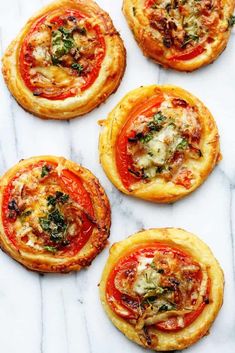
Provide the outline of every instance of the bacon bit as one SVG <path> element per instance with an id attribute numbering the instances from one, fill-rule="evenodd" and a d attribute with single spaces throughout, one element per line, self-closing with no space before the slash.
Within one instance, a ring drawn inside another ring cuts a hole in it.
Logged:
<path id="1" fill-rule="evenodd" d="M 177 98 L 176 98 L 172 100 L 172 103 L 174 107 L 177 107 L 178 106 L 186 108 L 188 105 L 188 104 L 185 100 Z"/>
<path id="2" fill-rule="evenodd" d="M 174 182 L 174 184 L 183 186 L 187 189 L 190 189 L 191 185 L 191 182 L 194 177 L 193 173 L 189 170 L 185 168 L 186 169 L 182 169 L 179 174 L 178 174 L 176 179 L 172 182 Z"/>

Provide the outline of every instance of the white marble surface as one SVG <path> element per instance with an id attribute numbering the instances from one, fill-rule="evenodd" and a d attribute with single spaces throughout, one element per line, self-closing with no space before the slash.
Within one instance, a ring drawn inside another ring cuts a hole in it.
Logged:
<path id="1" fill-rule="evenodd" d="M 163 70 L 142 56 L 128 28 L 121 11 L 122 0 L 98 0 L 99 4 L 110 13 L 125 42 L 128 57 L 126 74 L 118 91 L 103 105 L 83 118 L 63 122 L 43 121 L 25 112 L 10 95 L 0 75 L 0 174 L 20 159 L 34 155 L 47 154 L 62 155 L 86 166 L 98 177 L 108 193 L 112 207 L 112 225 L 110 243 L 120 240 L 142 228 L 171 226 L 182 227 L 200 236 L 212 249 L 224 269 L 226 282 L 224 304 L 220 313 L 208 336 L 189 349 L 187 353 L 222 353 L 235 353 L 235 285 L 234 259 L 235 223 L 235 69 L 235 36 L 233 32 L 226 50 L 214 64 L 191 74 L 186 74 Z M 108 113 L 126 92 L 138 86 L 153 83 L 173 83 L 189 90 L 203 100 L 214 115 L 220 131 L 223 160 L 202 187 L 192 195 L 172 205 L 157 205 L 123 196 L 114 188 L 106 177 L 99 164 L 97 147 L 99 130 L 98 120 L 106 117 Z M 136 353 L 145 352 L 141 348 L 130 342 L 113 326 L 104 313 L 99 301 L 97 285 L 108 254 L 108 247 L 98 257 L 88 270 L 66 275 L 39 275 L 26 270 L 0 251 L 0 352 L 7 353 L 118 353 L 125 352 Z M 1 55 L 10 41 L 33 12 L 50 1 L 46 0 L 0 0 L 0 47 Z"/>

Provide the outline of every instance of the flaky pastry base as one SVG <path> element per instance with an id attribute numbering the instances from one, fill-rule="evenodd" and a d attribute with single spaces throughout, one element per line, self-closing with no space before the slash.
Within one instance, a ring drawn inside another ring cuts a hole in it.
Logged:
<path id="1" fill-rule="evenodd" d="M 0 179 L 0 245 L 1 249 L 17 261 L 26 267 L 31 270 L 42 272 L 59 272 L 64 273 L 76 270 L 77 271 L 90 265 L 94 259 L 102 250 L 106 246 L 110 231 L 111 219 L 110 206 L 109 201 L 104 190 L 95 176 L 90 171 L 74 162 L 61 157 L 49 156 L 39 156 L 26 159 L 21 161 L 6 172 Z M 94 211 L 94 217 L 97 221 L 100 227 L 94 227 L 93 231 L 89 239 L 82 249 L 78 253 L 73 256 L 66 256 L 66 252 L 63 256 L 56 256 L 56 254 L 39 253 L 22 251 L 19 247 L 17 250 L 13 244 L 6 235 L 2 222 L 2 213 L 3 191 L 13 177 L 23 168 L 38 162 L 42 160 L 49 162 L 53 162 L 58 164 L 59 168 L 64 169 L 68 169 L 81 179 L 86 190 L 89 194 L 91 199 Z"/>
<path id="2" fill-rule="evenodd" d="M 221 158 L 219 140 L 219 136 L 216 124 L 211 114 L 201 101 L 190 93 L 181 88 L 171 85 L 165 85 L 161 86 L 155 85 L 138 88 L 128 93 L 109 114 L 107 119 L 101 122 L 103 129 L 100 134 L 99 145 L 100 161 L 106 174 L 110 180 L 119 190 L 128 195 L 160 203 L 170 203 L 182 198 L 196 189 L 202 184 L 211 172 L 217 163 Z M 117 169 L 115 157 L 115 146 L 117 138 L 132 109 L 144 99 L 150 97 L 160 91 L 183 99 L 191 105 L 197 107 L 201 126 L 202 126 L 201 149 L 203 157 L 198 160 L 188 160 L 184 162 L 184 166 L 189 167 L 192 171 L 194 175 L 194 181 L 189 189 L 171 182 L 167 182 L 160 178 L 156 178 L 147 183 L 141 181 L 133 184 L 129 191 L 124 187 L 121 180 Z"/>
<path id="3" fill-rule="evenodd" d="M 180 350 L 188 347 L 207 334 L 219 311 L 223 302 L 224 279 L 222 269 L 209 248 L 204 242 L 194 235 L 184 230 L 175 228 L 160 228 L 146 230 L 135 234 L 120 242 L 114 244 L 110 250 L 110 255 L 104 269 L 100 284 L 100 298 L 105 311 L 112 322 L 126 337 L 138 344 L 145 347 L 141 341 L 133 326 L 112 311 L 106 299 L 106 285 L 109 275 L 116 264 L 121 258 L 142 244 L 150 244 L 156 241 L 173 246 L 187 253 L 207 271 L 210 281 L 210 291 L 209 298 L 210 302 L 205 307 L 203 311 L 197 319 L 187 327 L 177 332 L 164 332 L 156 329 L 152 329 L 157 336 L 157 342 L 155 346 L 151 346 L 150 348 L 157 351 L 163 351 Z"/>
<path id="4" fill-rule="evenodd" d="M 230 36 L 231 30 L 228 26 L 227 22 L 223 25 L 228 29 L 219 33 L 213 43 L 207 44 L 205 52 L 194 58 L 189 60 L 168 60 L 166 56 L 168 49 L 161 45 L 154 35 L 154 30 L 149 25 L 149 21 L 143 10 L 145 0 L 123 0 L 123 12 L 130 27 L 139 46 L 142 50 L 144 55 L 152 59 L 166 68 L 171 68 L 180 71 L 185 71 L 190 72 L 209 64 L 216 60 L 226 47 L 228 41 Z M 233 13 L 235 4 L 235 0 L 223 0 L 222 3 L 225 19 L 226 22 Z"/>
<path id="5" fill-rule="evenodd" d="M 106 100 L 109 95 L 115 92 L 119 85 L 124 74 L 126 63 L 126 53 L 121 37 L 114 27 L 112 21 L 107 13 L 102 10 L 93 0 L 58 0 L 46 6 L 34 15 L 26 24 L 16 38 L 8 47 L 2 59 L 2 70 L 5 81 L 11 93 L 24 109 L 41 118 L 62 120 L 74 118 L 85 114 L 89 112 Z M 36 96 L 27 88 L 21 76 L 19 69 L 19 52 L 24 39 L 33 23 L 43 15 L 50 11 L 64 7 L 79 10 L 93 18 L 99 25 L 104 34 L 106 49 L 106 54 L 104 59 L 98 76 L 94 83 L 86 90 L 76 96 L 67 98 L 63 100 L 52 100 Z"/>

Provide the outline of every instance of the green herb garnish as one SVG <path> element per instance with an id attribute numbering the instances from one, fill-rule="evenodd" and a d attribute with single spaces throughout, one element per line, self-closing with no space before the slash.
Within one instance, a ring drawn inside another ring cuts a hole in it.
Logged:
<path id="1" fill-rule="evenodd" d="M 233 27 L 235 24 L 235 16 L 233 15 L 232 14 L 228 20 L 228 23 L 229 27 Z"/>
<path id="2" fill-rule="evenodd" d="M 153 135 L 149 133 L 150 134 L 147 134 L 141 137 L 140 140 L 141 143 L 148 143 L 153 137 Z"/>
<path id="3" fill-rule="evenodd" d="M 181 142 L 177 145 L 177 150 L 185 150 L 188 146 L 188 142 L 184 137 Z"/>
<path id="4" fill-rule="evenodd" d="M 73 37 L 73 33 L 74 29 L 69 30 L 63 27 L 59 27 L 59 29 L 52 32 L 52 60 L 54 64 L 58 64 L 58 60 L 64 55 L 69 53 L 70 50 L 75 46 L 75 42 Z"/>
<path id="5" fill-rule="evenodd" d="M 157 113 L 153 116 L 153 118 L 154 122 L 158 124 L 159 125 L 160 125 L 167 119 L 166 116 L 163 115 L 161 111 Z"/>
<path id="6" fill-rule="evenodd" d="M 55 196 L 49 195 L 47 198 L 47 205 L 50 206 L 55 207 L 56 203 L 58 202 L 63 203 L 63 204 L 67 202 L 69 198 L 69 195 L 59 191 L 56 191 L 56 192 Z"/>
<path id="7" fill-rule="evenodd" d="M 50 240 L 54 242 L 59 242 L 63 241 L 66 229 L 67 229 L 67 224 L 63 216 L 58 209 L 54 209 L 53 211 L 49 213 L 47 217 L 43 217 L 39 218 L 39 221 L 40 225 L 44 231 L 50 235 Z"/>
<path id="8" fill-rule="evenodd" d="M 163 304 L 159 309 L 160 312 L 164 311 L 168 311 L 176 309 L 174 308 L 176 307 L 172 304 L 168 303 L 167 304 Z"/>
<path id="9" fill-rule="evenodd" d="M 57 252 L 57 248 L 52 246 L 44 246 L 44 249 L 52 253 L 56 253 Z"/>
<path id="10" fill-rule="evenodd" d="M 71 66 L 71 68 L 77 71 L 79 75 L 81 74 L 83 70 L 83 66 L 81 64 L 77 63 L 73 63 Z"/>
<path id="11" fill-rule="evenodd" d="M 49 166 L 45 165 L 42 167 L 41 175 L 41 179 L 42 178 L 48 175 L 51 169 Z"/>

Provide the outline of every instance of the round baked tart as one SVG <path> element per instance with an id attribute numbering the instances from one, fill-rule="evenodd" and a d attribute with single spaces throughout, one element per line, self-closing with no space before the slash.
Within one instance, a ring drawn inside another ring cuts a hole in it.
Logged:
<path id="1" fill-rule="evenodd" d="M 57 0 L 44 8 L 29 20 L 15 40 L 9 46 L 3 58 L 3 74 L 9 89 L 18 102 L 28 111 L 42 118 L 63 119 L 69 119 L 87 113 L 104 101 L 112 93 L 116 90 L 122 78 L 125 68 L 125 50 L 123 43 L 108 14 L 103 11 L 93 0 Z"/>
<path id="2" fill-rule="evenodd" d="M 103 249 L 107 242 L 110 228 L 110 209 L 109 202 L 105 193 L 97 178 L 89 171 L 73 162 L 60 157 L 48 156 L 39 156 L 21 161 L 13 167 L 1 178 L 0 185 L 0 246 L 6 253 L 29 269 L 42 272 L 67 272 L 89 266 L 98 253 Z"/>
<path id="3" fill-rule="evenodd" d="M 223 273 L 220 266 L 207 245 L 194 235 L 181 229 L 171 228 L 151 229 L 137 233 L 111 247 L 110 255 L 104 269 L 100 284 L 100 293 L 101 301 L 107 314 L 115 326 L 131 340 L 144 347 L 159 351 L 179 350 L 188 347 L 207 334 L 209 329 L 216 317 L 223 301 L 223 288 L 224 284 Z"/>
<path id="4" fill-rule="evenodd" d="M 124 0 L 123 5 L 123 11 L 130 27 L 133 32 L 137 42 L 145 55 L 151 58 L 165 67 L 171 68 L 182 71 L 192 71 L 212 62 L 218 57 L 225 48 L 228 41 L 233 23 L 234 0 L 166 0 Z"/>
<path id="5" fill-rule="evenodd" d="M 174 201 L 181 198 L 196 189 L 207 177 L 221 157 L 220 152 L 218 131 L 213 117 L 201 101 L 188 92 L 178 87 L 167 85 L 163 86 L 151 85 L 153 86 L 142 87 L 128 93 L 114 109 L 105 121 L 100 121 L 104 128 L 100 135 L 100 159 L 107 176 L 118 189 L 126 194 L 152 201 L 165 203 Z"/>

